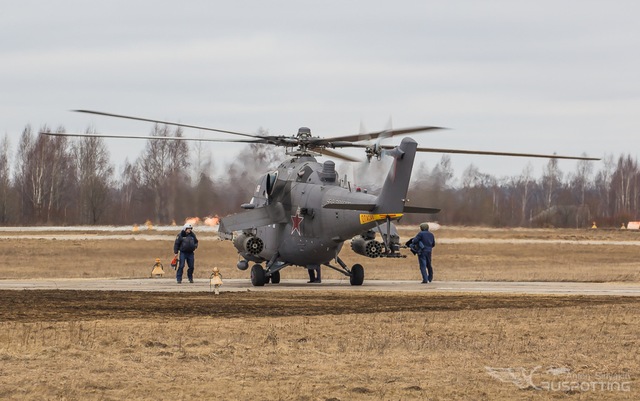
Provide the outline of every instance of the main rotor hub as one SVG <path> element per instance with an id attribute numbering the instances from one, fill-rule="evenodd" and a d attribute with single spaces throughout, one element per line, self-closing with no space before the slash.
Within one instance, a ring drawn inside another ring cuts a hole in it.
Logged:
<path id="1" fill-rule="evenodd" d="M 305 140 L 311 138 L 311 132 L 310 128 L 306 127 L 300 127 L 298 131 L 297 137 L 302 140 Z"/>

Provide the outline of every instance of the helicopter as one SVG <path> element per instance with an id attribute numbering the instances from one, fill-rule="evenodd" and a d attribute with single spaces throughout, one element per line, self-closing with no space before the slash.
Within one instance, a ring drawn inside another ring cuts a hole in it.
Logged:
<path id="1" fill-rule="evenodd" d="M 275 170 L 264 173 L 257 181 L 253 195 L 249 202 L 240 205 L 242 211 L 220 218 L 218 234 L 221 239 L 231 241 L 239 254 L 237 268 L 244 271 L 251 265 L 250 274 L 252 286 L 263 286 L 268 283 L 276 284 L 280 283 L 280 271 L 289 266 L 297 266 L 318 271 L 317 282 L 321 282 L 320 266 L 328 267 L 348 277 L 351 285 L 358 286 L 363 284 L 365 275 L 364 267 L 358 263 L 348 266 L 339 255 L 346 241 L 350 241 L 351 248 L 355 253 L 371 258 L 400 258 L 402 245 L 395 223 L 408 213 L 437 214 L 441 209 L 410 204 L 407 195 L 416 152 L 426 152 L 584 160 L 600 160 L 592 157 L 430 148 L 419 147 L 417 142 L 410 137 L 404 137 L 398 145 L 382 145 L 381 141 L 395 136 L 444 129 L 436 126 L 421 126 L 325 138 L 313 136 L 309 127 L 300 127 L 296 135 L 258 135 L 145 118 L 87 110 L 72 110 L 76 112 L 176 126 L 239 136 L 245 138 L 203 138 L 132 135 L 85 134 L 41 132 L 46 135 L 216 142 L 236 142 L 284 147 L 287 158 Z M 329 160 L 319 163 L 317 157 L 326 156 L 353 162 L 361 160 L 333 150 L 337 148 L 363 148 L 367 162 L 390 156 L 392 163 L 378 195 L 367 193 L 340 179 L 333 161 Z"/>

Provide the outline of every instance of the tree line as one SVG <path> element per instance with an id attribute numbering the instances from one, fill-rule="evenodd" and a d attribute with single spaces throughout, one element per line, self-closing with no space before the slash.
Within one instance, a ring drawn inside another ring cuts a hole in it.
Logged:
<path id="1" fill-rule="evenodd" d="M 258 144 L 249 144 L 217 174 L 213 170 L 212 156 L 197 143 L 191 145 L 178 139 L 146 141 L 146 147 L 135 161 L 125 161 L 117 177 L 103 138 L 96 137 L 75 138 L 39 135 L 27 125 L 18 139 L 16 153 L 11 156 L 8 136 L 0 142 L 0 225 L 126 225 L 148 221 L 158 224 L 182 223 L 188 217 L 222 216 L 239 211 L 239 205 L 251 199 L 257 177 L 276 167 L 286 157 L 281 149 Z M 415 166 L 409 196 L 412 205 L 438 207 L 443 210 L 437 215 L 427 217 L 443 224 L 507 227 L 590 227 L 594 221 L 600 226 L 619 227 L 622 223 L 637 220 L 640 197 L 640 170 L 636 159 L 630 155 L 606 156 L 597 171 L 593 162 L 579 161 L 574 172 L 562 172 L 556 159 L 550 159 L 544 168 L 541 177 L 534 177 L 530 164 L 517 176 L 499 178 L 483 173 L 473 165 L 468 166 L 456 181 L 449 156 L 444 155 L 432 169 L 424 165 Z M 155 124 L 150 135 L 177 138 L 184 136 L 181 129 Z M 426 216 L 407 215 L 402 222 L 415 223 L 424 220 Z M 50 128 L 44 126 L 40 131 L 50 132 Z M 61 126 L 56 132 L 65 132 Z"/>
<path id="2" fill-rule="evenodd" d="M 616 159 L 611 155 L 604 156 L 599 170 L 595 170 L 596 163 L 588 161 L 578 161 L 575 171 L 565 173 L 559 168 L 557 159 L 550 159 L 544 167 L 541 177 L 534 177 L 531 164 L 527 165 L 519 175 L 499 178 L 483 173 L 473 165 L 468 166 L 462 174 L 458 186 L 450 185 L 454 175 L 449 157 L 445 155 L 432 170 L 422 169 L 417 174 L 420 178 L 412 188 L 410 199 L 415 203 L 432 202 L 443 209 L 438 215 L 439 221 L 459 225 L 483 225 L 497 227 L 569 227 L 573 228 L 590 227 L 595 223 L 599 227 L 618 227 L 631 221 L 637 221 L 639 217 L 640 187 L 640 173 L 637 160 L 629 155 L 621 155 Z"/>

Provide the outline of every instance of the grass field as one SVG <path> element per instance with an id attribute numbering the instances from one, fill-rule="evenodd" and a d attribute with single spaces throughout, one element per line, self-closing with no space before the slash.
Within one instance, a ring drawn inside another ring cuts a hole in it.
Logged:
<path id="1" fill-rule="evenodd" d="M 596 282 L 611 281 L 640 282 L 640 232 L 615 230 L 546 230 L 466 228 L 445 228 L 435 231 L 438 243 L 433 254 L 436 280 L 561 281 L 583 281 Z M 5 264 L 0 270 L 0 278 L 129 277 L 149 277 L 155 258 L 161 258 L 168 273 L 174 236 L 168 233 L 145 232 L 138 234 L 113 233 L 114 240 L 97 238 L 110 238 L 110 233 L 84 232 L 65 233 L 44 231 L 39 233 L 43 238 L 33 239 L 19 232 L 6 233 L 0 244 L 0 254 L 4 255 Z M 237 252 L 230 241 L 220 241 L 213 233 L 202 233 L 199 237 L 201 245 L 196 253 L 196 278 L 208 278 L 212 268 L 218 265 L 226 278 L 249 278 L 249 271 L 239 271 L 235 266 L 238 260 Z M 416 260 L 406 249 L 402 251 L 410 257 L 397 259 L 371 259 L 355 254 L 346 242 L 340 256 L 349 265 L 360 262 L 365 268 L 365 279 L 420 279 Z M 282 278 L 307 278 L 306 269 L 291 267 L 282 271 Z M 402 241 L 415 234 L 415 228 L 401 228 Z M 340 274 L 326 268 L 322 270 L 325 278 L 341 278 Z M 66 234 L 74 234 L 73 239 L 59 239 Z"/>
<path id="2" fill-rule="evenodd" d="M 640 298 L 612 297 L 350 292 L 346 291 L 224 293 L 216 298 L 210 294 L 62 291 L 0 291 L 0 399 L 81 399 L 110 400 L 130 399 L 313 400 L 452 400 L 638 399 L 640 395 L 640 340 Z M 637 236 L 635 232 L 568 230 L 505 230 L 444 228 L 435 233 L 440 242 L 435 251 L 436 280 L 492 280 L 640 281 Z M 5 233 L 0 249 L 6 263 L 0 270 L 0 278 L 63 277 L 147 277 L 155 257 L 163 257 L 167 268 L 172 238 L 147 241 L 140 235 L 122 239 L 28 239 L 17 233 Z M 234 267 L 237 258 L 230 244 L 204 234 L 197 255 L 196 277 L 208 277 L 208 269 L 217 264 L 228 277 L 248 277 Z M 342 256 L 348 263 L 364 263 L 367 278 L 418 279 L 416 259 L 385 260 L 360 258 L 345 247 Z M 283 279 L 306 277 L 304 269 L 293 268 L 283 271 Z M 408 238 L 413 229 L 405 229 L 402 235 Z"/>

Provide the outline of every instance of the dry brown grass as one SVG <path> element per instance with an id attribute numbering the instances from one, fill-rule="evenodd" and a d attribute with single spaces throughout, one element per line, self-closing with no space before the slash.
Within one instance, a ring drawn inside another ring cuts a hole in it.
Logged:
<path id="1" fill-rule="evenodd" d="M 439 280 L 554 281 L 587 281 L 592 282 L 617 281 L 640 282 L 640 260 L 638 256 L 640 232 L 613 230 L 543 230 L 468 228 L 446 228 L 436 231 L 437 239 L 441 242 L 434 251 L 435 277 Z M 163 239 L 146 240 L 146 234 L 132 235 L 112 240 L 92 240 L 96 233 L 89 232 L 74 240 L 26 239 L 10 234 L 0 242 L 0 254 L 5 256 L 0 278 L 148 277 L 155 259 L 161 257 L 167 273 L 171 275 L 169 263 L 172 256 L 173 235 L 153 233 Z M 210 234 L 201 235 L 201 245 L 196 254 L 196 278 L 208 277 L 213 266 L 221 268 L 226 278 L 249 278 L 249 272 L 236 270 L 237 254 L 230 241 L 220 241 Z M 346 243 L 340 256 L 349 265 L 360 262 L 365 268 L 365 279 L 419 279 L 416 257 L 393 259 L 370 259 L 353 253 Z M 290 267 L 282 271 L 282 278 L 307 278 L 306 270 L 298 267 Z M 456 240 L 473 238 L 501 240 L 516 239 L 516 243 L 455 243 Z M 528 243 L 521 240 L 570 240 L 570 243 Z M 344 278 L 338 273 L 326 268 L 322 270 L 325 278 Z M 414 234 L 414 228 L 401 228 L 403 240 Z M 50 239 L 62 234 L 45 233 Z M 601 241 L 595 245 L 586 245 L 587 241 Z"/>
<path id="2" fill-rule="evenodd" d="M 163 301 L 182 302 L 195 308 L 183 318 L 150 312 L 148 317 L 118 318 L 117 312 L 107 318 L 74 321 L 72 316 L 36 321 L 18 319 L 0 324 L 0 399 L 103 399 L 358 400 L 471 399 L 475 400 L 514 399 L 637 399 L 640 392 L 638 341 L 638 298 L 597 298 L 591 303 L 588 298 L 531 296 L 411 295 L 371 294 L 382 311 L 386 303 L 396 308 L 402 300 L 423 305 L 424 310 L 384 312 L 340 313 L 341 302 L 366 302 L 367 294 L 351 294 L 342 299 L 331 292 L 312 295 L 329 308 L 320 312 L 305 293 L 269 294 L 228 293 L 221 297 L 168 294 L 145 294 L 143 304 Z M 535 390 L 500 381 L 487 374 L 487 367 L 532 370 L 539 366 L 532 382 L 539 387 L 545 382 L 576 381 L 582 383 L 597 381 L 624 382 L 623 392 L 617 387 L 567 391 Z M 240 310 L 241 317 L 224 317 L 226 308 L 255 296 L 255 305 L 263 305 L 264 309 Z M 298 308 L 278 310 L 279 299 L 300 304 Z M 208 317 L 200 309 L 208 302 L 211 308 Z M 564 369 L 561 376 L 551 375 L 552 369 Z M 119 294 L 110 294 L 115 305 L 120 299 Z M 145 309 L 132 305 L 129 311 Z M 45 310 L 47 305 L 31 306 Z"/>

